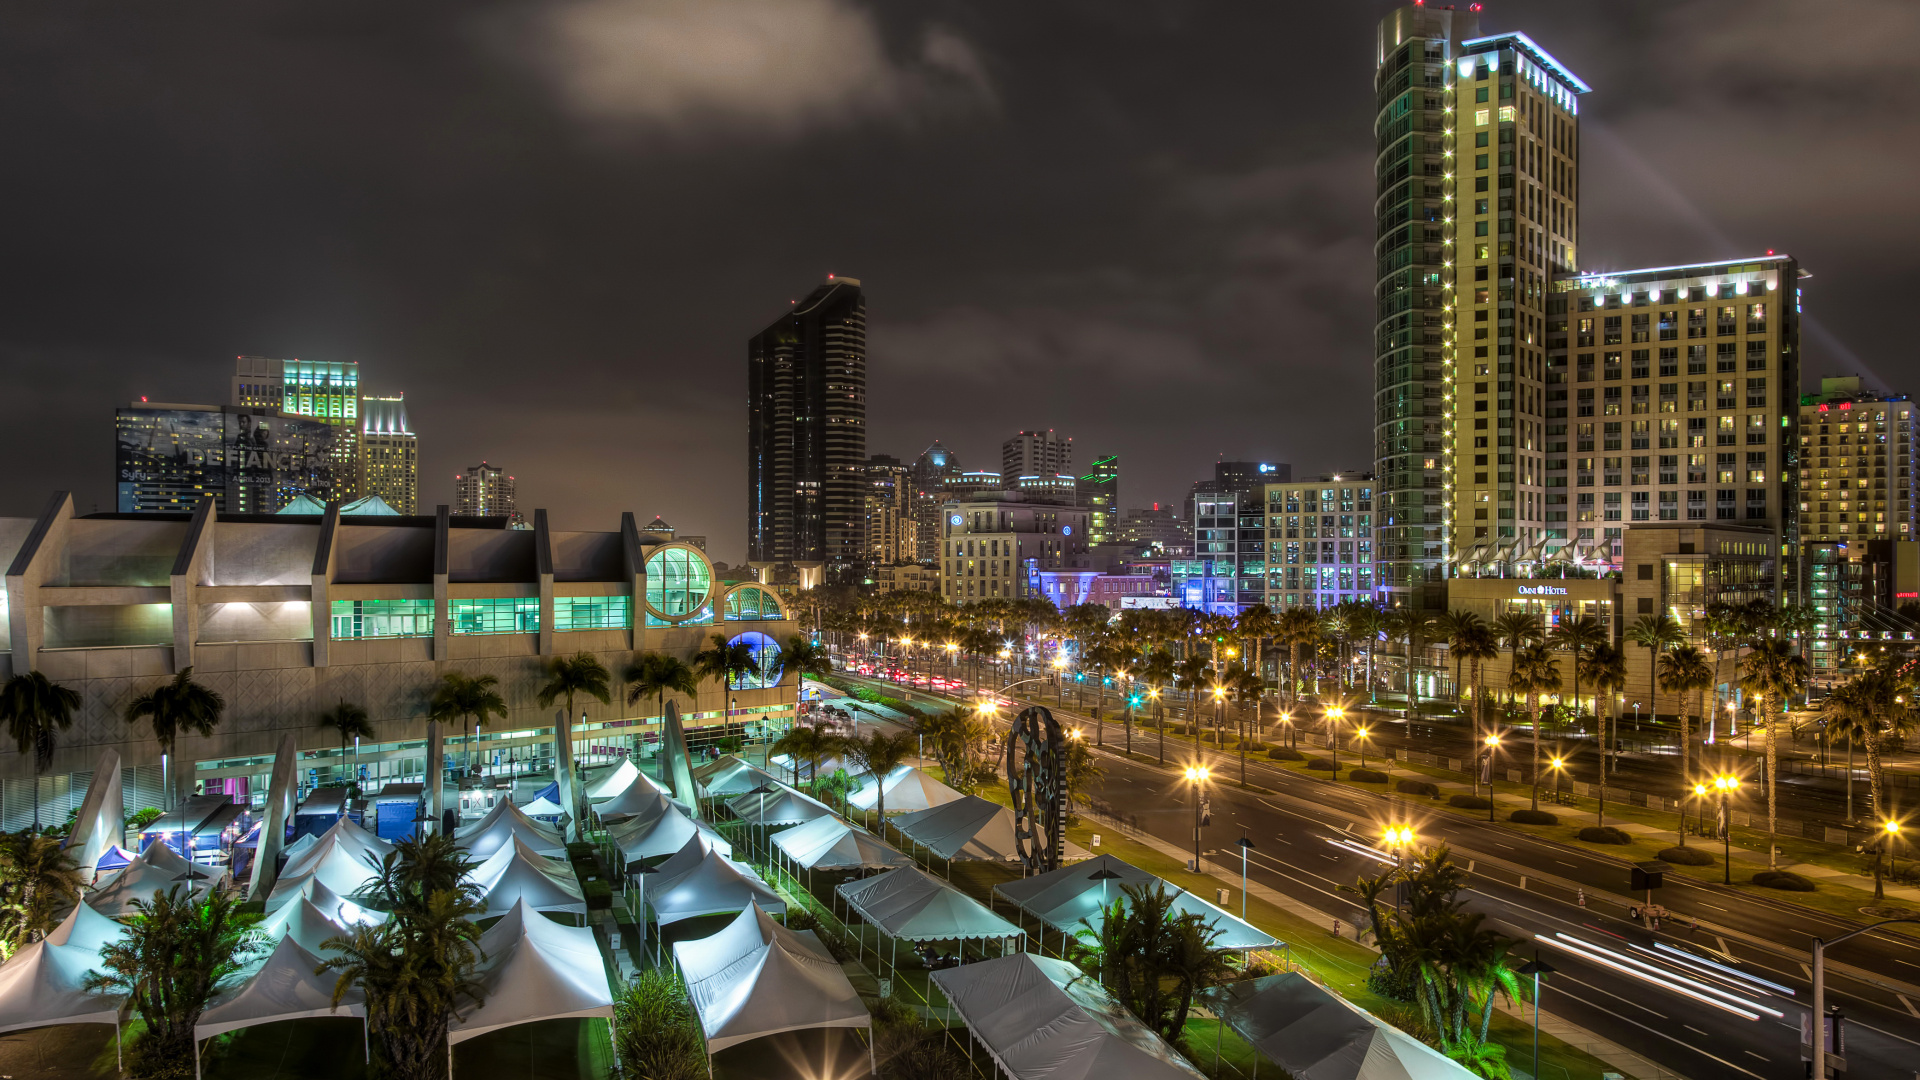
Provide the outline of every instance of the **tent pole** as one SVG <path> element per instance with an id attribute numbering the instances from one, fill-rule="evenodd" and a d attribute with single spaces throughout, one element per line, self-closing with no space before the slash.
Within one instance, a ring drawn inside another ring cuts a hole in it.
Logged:
<path id="1" fill-rule="evenodd" d="M 363 1046 L 364 1062 L 370 1065 L 370 1023 L 367 1017 L 363 1016 Z"/>
<path id="2" fill-rule="evenodd" d="M 201 1080 L 202 1074 L 201 1051 L 201 1043 L 197 1038 L 193 1040 L 195 1056 L 195 1064 L 196 1080 Z"/>

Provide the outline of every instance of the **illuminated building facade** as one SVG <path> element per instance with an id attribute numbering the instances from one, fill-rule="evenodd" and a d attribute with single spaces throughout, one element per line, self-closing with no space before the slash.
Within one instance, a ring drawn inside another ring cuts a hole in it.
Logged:
<path id="1" fill-rule="evenodd" d="M 911 468 L 912 508 L 916 531 L 914 559 L 929 566 L 936 565 L 941 545 L 940 509 L 947 497 L 940 489 L 942 478 L 961 470 L 956 456 L 936 439 L 915 461 Z"/>
<path id="2" fill-rule="evenodd" d="M 875 455 L 869 459 L 866 468 L 869 486 L 865 509 L 866 562 L 870 572 L 881 566 L 890 566 L 917 560 L 917 529 L 914 514 L 914 487 L 910 470 L 896 458 L 886 455 Z"/>
<path id="3" fill-rule="evenodd" d="M 1060 437 L 1052 428 L 1045 431 L 1022 431 L 1003 444 L 1001 476 L 1005 488 L 1014 489 L 1020 477 L 1068 474 L 1072 473 L 1073 453 L 1071 437 Z"/>
<path id="4" fill-rule="evenodd" d="M 1379 600 L 1374 554 L 1374 490 L 1372 473 L 1325 474 L 1316 483 L 1270 484 L 1264 488 L 1266 517 L 1264 552 L 1243 557 L 1241 576 L 1249 578 L 1265 570 L 1265 603 L 1276 611 L 1292 607 L 1325 608 L 1354 600 Z"/>
<path id="5" fill-rule="evenodd" d="M 337 444 L 352 432 L 340 426 L 265 408 L 135 402 L 116 411 L 115 483 L 117 511 L 124 513 L 186 512 L 209 496 L 222 511 L 236 513 L 274 513 L 303 495 L 319 501 L 347 501 L 355 485 L 355 462 L 343 463 Z"/>
<path id="6" fill-rule="evenodd" d="M 1012 491 L 995 493 L 951 501 L 943 506 L 940 565 L 940 594 L 952 603 L 965 604 L 988 598 L 1017 598 L 1040 594 L 1039 571 L 1092 570 L 1087 535 L 1088 511 L 1074 506 L 1032 501 Z"/>
<path id="7" fill-rule="evenodd" d="M 411 515 L 417 512 L 419 471 L 418 439 L 408 423 L 403 393 L 390 396 L 367 395 L 361 400 L 360 473 L 362 494 L 378 496 L 400 514 Z"/>
<path id="8" fill-rule="evenodd" d="M 1120 466 L 1117 454 L 1097 457 L 1089 464 L 1089 471 L 1078 478 L 1078 502 L 1089 510 L 1090 542 L 1095 545 L 1109 543 L 1115 539 L 1120 516 L 1118 493 Z"/>
<path id="9" fill-rule="evenodd" d="M 1913 464 L 1920 445 L 1916 440 L 1913 402 L 1905 395 L 1880 394 L 1862 389 L 1859 377 L 1822 378 L 1820 393 L 1801 396 L 1799 410 L 1800 538 L 1807 543 L 1876 539 L 1914 540 L 1914 514 L 1920 500 Z"/>
<path id="10" fill-rule="evenodd" d="M 484 461 L 456 476 L 456 497 L 453 512 L 463 516 L 517 518 L 516 480 L 501 469 Z"/>
<path id="11" fill-rule="evenodd" d="M 361 427 L 360 379 L 357 362 L 320 362 L 250 356 L 237 357 L 231 384 L 231 405 L 280 411 L 288 415 L 311 418 L 343 429 L 341 435 L 333 440 L 336 476 L 340 479 L 333 494 L 336 499 L 349 500 L 367 492 L 358 491 L 358 473 L 361 465 L 358 438 Z"/>

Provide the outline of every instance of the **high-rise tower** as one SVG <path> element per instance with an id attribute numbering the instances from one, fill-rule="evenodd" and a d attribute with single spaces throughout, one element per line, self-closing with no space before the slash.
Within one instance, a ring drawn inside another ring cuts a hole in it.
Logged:
<path id="1" fill-rule="evenodd" d="M 366 492 L 359 490 L 360 453 L 358 446 L 360 423 L 359 369 L 356 362 L 320 362 L 239 355 L 231 382 L 231 405 L 278 410 L 284 414 L 315 419 L 340 428 L 331 443 L 332 469 L 337 481 L 330 494 L 338 500 L 350 500 Z"/>
<path id="2" fill-rule="evenodd" d="M 832 277 L 749 342 L 749 561 L 779 564 L 824 563 L 828 582 L 852 582 L 864 557 L 864 524 L 867 489 L 865 312 L 863 291 L 857 278 Z"/>
<path id="3" fill-rule="evenodd" d="M 1006 489 L 1014 489 L 1019 478 L 1025 476 L 1048 477 L 1072 472 L 1072 438 L 1059 436 L 1052 428 L 1044 431 L 1022 431 L 1003 443 L 1001 473 Z"/>
<path id="4" fill-rule="evenodd" d="M 363 398 L 360 441 L 362 494 L 379 497 L 400 514 L 409 515 L 416 513 L 418 502 L 418 438 L 409 427 L 403 393 L 389 396 L 367 395 Z"/>

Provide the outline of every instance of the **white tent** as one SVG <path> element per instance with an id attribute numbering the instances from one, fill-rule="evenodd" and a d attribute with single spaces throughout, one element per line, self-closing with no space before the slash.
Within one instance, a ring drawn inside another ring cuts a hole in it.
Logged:
<path id="1" fill-rule="evenodd" d="M 851 759 L 839 756 L 830 755 L 820 758 L 816 771 L 804 758 L 798 761 L 800 780 L 809 781 L 817 777 L 829 777 L 842 770 L 852 779 L 858 781 L 869 779 L 871 774 L 859 763 Z M 768 769 L 778 768 L 785 776 L 792 778 L 795 765 L 794 759 L 787 754 L 769 756 Z"/>
<path id="2" fill-rule="evenodd" d="M 1207 901 L 1111 855 L 1103 855 L 1031 877 L 995 885 L 994 891 L 1057 931 L 1070 934 L 1086 923 L 1098 928 L 1110 903 L 1125 897 L 1124 887 L 1163 885 L 1177 893 L 1172 910 L 1177 914 L 1196 913 L 1218 932 L 1214 947 L 1237 950 L 1275 947 L 1280 941 Z M 1097 874 L 1110 874 L 1115 876 L 1096 880 Z"/>
<path id="3" fill-rule="evenodd" d="M 565 842 L 559 831 L 532 819 L 506 799 L 502 799 L 481 820 L 457 830 L 454 835 L 475 859 L 485 861 L 517 837 L 537 854 L 550 856 L 565 855 Z"/>
<path id="4" fill-rule="evenodd" d="M 0 967 L 0 1032 L 64 1024 L 98 1023 L 118 1025 L 118 1012 L 125 995 L 96 993 L 83 989 L 90 972 L 99 965 L 99 954 L 79 947 L 56 945 L 45 939 L 27 945 Z"/>
<path id="5" fill-rule="evenodd" d="M 835 870 L 884 869 L 913 865 L 913 860 L 868 832 L 837 817 L 821 817 L 800 825 L 772 834 L 771 841 L 794 863 L 805 869 Z"/>
<path id="6" fill-rule="evenodd" d="M 482 935 L 478 947 L 484 958 L 476 975 L 484 990 L 484 1001 L 476 1006 L 469 1000 L 457 1011 L 448 1031 L 449 1057 L 452 1045 L 497 1029 L 542 1020 L 575 1017 L 613 1017 L 612 995 L 604 959 L 589 928 L 565 927 L 519 903 Z"/>
<path id="7" fill-rule="evenodd" d="M 733 755 L 728 755 L 703 765 L 693 773 L 702 795 L 708 798 L 720 798 L 743 795 L 762 785 L 772 787 L 781 784 L 778 777 Z"/>
<path id="8" fill-rule="evenodd" d="M 172 850 L 155 844 L 121 869 L 103 880 L 95 891 L 85 895 L 85 902 L 101 914 L 116 918 L 134 913 L 134 900 L 151 901 L 156 892 L 164 893 L 178 885 L 184 893 L 203 894 L 213 885 L 214 877 L 203 868 L 194 868 Z"/>
<path id="9" fill-rule="evenodd" d="M 724 929 L 706 938 L 675 943 L 674 953 L 703 1028 L 709 1056 L 729 1046 L 786 1031 L 815 1028 L 871 1027 L 871 1016 L 843 970 L 812 931 L 790 932 L 757 907 L 749 907 Z"/>
<path id="10" fill-rule="evenodd" d="M 1113 1000 L 1098 982 L 1067 962 L 1030 953 L 1021 953 L 931 973 L 930 977 L 977 1040 L 1011 1080 L 1193 1080 L 1203 1075 L 1163 1040 Z"/>
<path id="11" fill-rule="evenodd" d="M 893 939 L 913 941 L 936 941 L 982 939 L 1007 939 L 1024 937 L 1024 930 L 948 884 L 912 866 L 841 884 L 837 891 L 849 907 Z"/>
<path id="12" fill-rule="evenodd" d="M 541 797 L 519 807 L 520 812 L 530 818 L 536 819 L 547 818 L 556 818 L 566 815 L 567 811 L 557 803 L 546 797 Z"/>
<path id="13" fill-rule="evenodd" d="M 739 911 L 756 904 L 765 909 L 785 913 L 786 905 L 752 868 L 709 850 L 696 837 L 644 881 L 643 889 L 646 901 L 654 908 L 655 921 L 662 926 L 690 918 Z"/>
<path id="14" fill-rule="evenodd" d="M 97 761 L 87 792 L 68 836 L 62 843 L 78 867 L 90 878 L 104 854 L 122 839 L 125 829 L 125 813 L 121 759 L 116 751 L 108 748 Z"/>
<path id="15" fill-rule="evenodd" d="M 667 788 L 635 766 L 630 759 L 622 759 L 609 773 L 589 786 L 587 792 L 588 800 L 595 802 L 611 799 L 635 787 L 665 795 L 671 794 Z"/>
<path id="16" fill-rule="evenodd" d="M 799 824 L 824 816 L 833 815 L 832 809 L 822 802 L 789 787 L 781 786 L 776 790 L 762 795 L 743 795 L 728 802 L 729 809 L 744 822 L 757 826 L 783 826 Z"/>
<path id="17" fill-rule="evenodd" d="M 371 1059 L 365 1028 L 365 995 L 357 986 L 349 989 L 336 1008 L 332 999 L 338 978 L 334 973 L 314 974 L 322 959 L 290 938 L 282 938 L 260 970 L 235 989 L 219 996 L 201 1015 L 193 1030 L 196 1050 L 201 1042 L 229 1031 L 286 1020 L 329 1016 L 360 1017 L 363 1021 L 363 1055 Z"/>
<path id="18" fill-rule="evenodd" d="M 318 844 L 320 835 L 310 833 L 302 836 L 285 847 L 282 853 L 286 859 L 287 865 L 291 865 Z"/>
<path id="19" fill-rule="evenodd" d="M 629 863 L 670 855 L 680 850 L 697 834 L 708 847 L 730 858 L 732 854 L 732 845 L 706 823 L 692 819 L 677 807 L 663 803 L 660 812 L 650 818 L 640 817 L 630 818 L 608 826 L 608 837 Z"/>
<path id="20" fill-rule="evenodd" d="M 76 905 L 61 923 L 48 934 L 46 940 L 53 945 L 73 948 L 97 957 L 106 946 L 121 939 L 127 932 L 127 925 L 100 913 L 86 903 Z"/>
<path id="21" fill-rule="evenodd" d="M 371 831 L 342 816 L 323 833 L 318 836 L 311 847 L 301 847 L 298 842 L 287 849 L 288 859 L 281 871 L 284 876 L 298 876 L 307 872 L 317 860 L 325 857 L 327 848 L 336 848 L 360 856 L 360 865 L 376 864 L 395 849 L 393 844 L 380 838 Z"/>
<path id="22" fill-rule="evenodd" d="M 583 891 L 567 862 L 540 855 L 516 839 L 470 873 L 468 880 L 480 887 L 486 907 L 483 917 L 509 912 L 522 902 L 530 909 L 540 911 L 567 911 L 584 915 L 587 909 Z"/>
<path id="23" fill-rule="evenodd" d="M 947 860 L 1011 861 L 1019 858 L 1014 833 L 1014 819 L 1011 809 L 975 796 L 964 797 L 926 810 L 901 815 L 890 820 L 893 827 L 903 835 Z M 1070 842 L 1063 853 L 1067 860 L 1085 859 L 1089 853 Z"/>
<path id="24" fill-rule="evenodd" d="M 1204 990 L 1197 998 L 1264 1055 L 1299 1080 L 1469 1080 L 1474 1075 L 1449 1058 L 1397 1028 L 1384 1023 L 1297 973 L 1286 973 Z"/>
<path id="25" fill-rule="evenodd" d="M 877 784 L 870 779 L 864 786 L 847 798 L 850 806 L 863 811 L 875 810 L 880 796 L 884 791 L 886 812 L 890 814 L 920 811 L 962 799 L 964 795 L 911 766 L 899 765 Z"/>
<path id="26" fill-rule="evenodd" d="M 377 922 L 386 920 L 385 914 L 356 902 L 337 893 L 316 877 L 308 876 L 300 879 L 295 886 L 295 895 L 310 901 L 327 918 L 342 925 L 350 925 L 357 922 Z M 281 906 L 281 910 L 292 905 L 293 897 L 289 896 Z"/>
<path id="27" fill-rule="evenodd" d="M 349 933 L 350 924 L 330 916 L 311 900 L 301 898 L 287 904 L 261 921 L 256 927 L 268 941 L 291 940 L 307 951 L 317 955 L 333 951 L 324 948 L 324 943 L 333 938 Z"/>
<path id="28" fill-rule="evenodd" d="M 312 892 L 309 881 L 321 883 L 338 896 L 351 896 L 360 892 L 377 877 L 379 863 L 390 847 L 342 817 L 314 846 L 286 865 L 265 902 L 265 910 L 271 914 L 297 897 Z"/>
<path id="29" fill-rule="evenodd" d="M 603 821 L 610 823 L 635 818 L 642 818 L 657 814 L 661 807 L 676 805 L 665 795 L 645 785 L 636 783 L 620 793 L 598 804 L 594 809 Z"/>

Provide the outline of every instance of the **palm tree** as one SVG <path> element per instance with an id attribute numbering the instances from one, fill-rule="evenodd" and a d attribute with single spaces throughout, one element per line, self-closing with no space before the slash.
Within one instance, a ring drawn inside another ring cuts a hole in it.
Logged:
<path id="1" fill-rule="evenodd" d="M 39 938 L 58 924 L 60 914 L 70 909 L 80 898 L 82 874 L 58 837 L 23 833 L 0 834 L 0 907 L 14 920 L 0 935 L 0 958 L 11 957 L 15 951 Z"/>
<path id="2" fill-rule="evenodd" d="M 831 674 L 833 670 L 830 655 L 803 635 L 791 635 L 780 652 L 781 676 L 783 680 L 788 675 L 794 676 L 797 688 L 802 677 L 823 678 Z"/>
<path id="3" fill-rule="evenodd" d="M 1538 617 L 1530 612 L 1510 610 L 1501 614 L 1493 623 L 1493 631 L 1500 644 L 1511 653 L 1516 655 L 1521 648 L 1543 639 L 1544 632 Z"/>
<path id="4" fill-rule="evenodd" d="M 1484 679 L 1486 662 L 1496 659 L 1500 656 L 1499 644 L 1492 629 L 1483 622 L 1477 622 L 1464 630 L 1451 642 L 1449 650 L 1457 660 L 1465 660 L 1468 666 L 1468 680 L 1472 687 L 1473 713 L 1472 728 L 1474 734 L 1473 745 L 1479 745 L 1479 729 L 1485 721 L 1485 686 Z"/>
<path id="5" fill-rule="evenodd" d="M 1598 618 L 1586 615 L 1577 615 L 1561 621 L 1548 636 L 1547 641 L 1551 647 L 1570 653 L 1572 658 L 1573 686 L 1573 710 L 1575 717 L 1579 715 L 1581 697 L 1580 693 L 1581 661 L 1584 655 L 1598 646 L 1609 643 L 1610 634 Z"/>
<path id="6" fill-rule="evenodd" d="M 806 762 L 809 782 L 817 782 L 819 761 L 841 748 L 843 740 L 825 729 L 806 725 L 796 725 L 783 734 L 769 749 L 769 754 L 783 754 L 789 756 L 795 787 L 800 786 L 800 763 Z"/>
<path id="7" fill-rule="evenodd" d="M 347 745 L 349 740 L 374 737 L 375 732 L 370 722 L 367 710 L 358 704 L 341 699 L 333 708 L 323 711 L 318 717 L 317 726 L 335 729 L 340 738 L 342 771 L 347 771 Z M 355 778 L 348 781 L 350 785 L 354 782 Z"/>
<path id="8" fill-rule="evenodd" d="M 671 691 L 693 699 L 698 694 L 699 677 L 693 668 L 677 657 L 657 652 L 644 652 L 639 655 L 626 674 L 629 683 L 628 704 L 636 704 L 648 695 L 656 699 L 656 717 L 664 714 L 664 693 Z"/>
<path id="9" fill-rule="evenodd" d="M 915 755 L 917 740 L 914 735 L 906 733 L 889 734 L 877 730 L 862 738 L 844 740 L 840 747 L 844 754 L 868 773 L 876 787 L 876 807 L 880 829 L 884 832 L 886 818 L 884 803 L 886 778 L 900 765 Z"/>
<path id="10" fill-rule="evenodd" d="M 1766 718 L 1765 749 L 1768 820 L 1768 869 L 1777 869 L 1776 827 L 1777 735 L 1781 710 L 1789 697 L 1806 685 L 1807 665 L 1782 638 L 1766 638 L 1755 642 L 1750 652 L 1741 662 L 1741 689 L 1759 698 L 1760 714 Z"/>
<path id="11" fill-rule="evenodd" d="M 1159 763 L 1165 764 L 1165 731 L 1163 691 L 1170 687 L 1176 675 L 1176 662 L 1172 654 L 1164 649 L 1156 649 L 1145 658 L 1140 668 L 1140 678 L 1147 682 L 1152 691 L 1155 725 L 1158 731 Z"/>
<path id="12" fill-rule="evenodd" d="M 1625 639 L 1648 650 L 1649 674 L 1649 687 L 1656 695 L 1654 703 L 1654 718 L 1657 722 L 1658 699 L 1655 678 L 1655 666 L 1658 652 L 1685 642 L 1686 638 L 1685 632 L 1670 614 L 1649 614 L 1641 616 L 1625 630 Z"/>
<path id="13" fill-rule="evenodd" d="M 127 707 L 124 716 L 129 724 L 146 719 L 163 752 L 163 764 L 174 756 L 176 740 L 182 732 L 204 737 L 212 734 L 222 718 L 225 702 L 220 694 L 194 681 L 192 677 L 193 668 L 189 666 L 179 671 L 171 681 L 137 696 Z M 168 810 L 172 806 L 171 781 L 167 792 Z"/>
<path id="14" fill-rule="evenodd" d="M 1365 642 L 1366 654 L 1366 674 L 1369 703 L 1377 700 L 1374 678 L 1376 647 L 1380 636 L 1385 626 L 1385 614 L 1375 602 L 1369 599 L 1352 602 L 1347 618 L 1347 625 L 1354 638 Z"/>
<path id="15" fill-rule="evenodd" d="M 1703 652 L 1693 645 L 1683 644 L 1661 655 L 1658 667 L 1659 688 L 1675 695 L 1677 703 L 1689 692 L 1695 692 L 1695 710 L 1691 718 L 1700 719 L 1704 694 L 1713 687 L 1715 681 L 1712 666 Z M 1677 708 L 1682 767 L 1680 776 L 1683 793 L 1691 786 L 1690 742 L 1691 734 L 1688 715 L 1685 708 Z M 1680 814 L 1679 846 L 1685 846 L 1685 811 L 1683 807 Z"/>
<path id="16" fill-rule="evenodd" d="M 1422 645 L 1433 633 L 1434 619 L 1431 613 L 1409 607 L 1393 608 L 1386 616 L 1385 630 L 1390 640 L 1397 637 L 1406 643 L 1406 687 L 1408 703 L 1408 719 L 1418 716 L 1417 666 Z"/>
<path id="17" fill-rule="evenodd" d="M 32 750 L 34 763 L 33 832 L 40 832 L 38 778 L 51 765 L 60 732 L 70 729 L 75 712 L 83 702 L 78 692 L 50 680 L 37 669 L 10 678 L 0 689 L 0 718 L 23 756 Z"/>
<path id="18" fill-rule="evenodd" d="M 1463 609 L 1455 609 L 1435 617 L 1435 632 L 1440 639 L 1446 642 L 1455 667 L 1454 687 L 1457 707 L 1462 686 L 1462 665 L 1464 658 L 1457 650 L 1457 645 L 1485 623 L 1477 613 Z"/>
<path id="19" fill-rule="evenodd" d="M 1858 675 L 1836 688 L 1823 702 L 1821 712 L 1828 717 L 1830 736 L 1836 733 L 1851 745 L 1865 748 L 1872 804 L 1877 813 L 1885 814 L 1883 751 L 1884 741 L 1888 736 L 1912 731 L 1920 719 L 1914 704 L 1915 688 L 1913 678 L 1884 663 Z"/>
<path id="20" fill-rule="evenodd" d="M 1200 745 L 1201 739 L 1196 712 L 1197 693 L 1209 682 L 1212 672 L 1207 658 L 1194 653 L 1180 661 L 1175 670 L 1175 686 L 1188 694 L 1187 718 L 1196 746 Z"/>
<path id="21" fill-rule="evenodd" d="M 1625 652 L 1610 643 L 1594 648 L 1585 658 L 1586 668 L 1584 676 L 1595 689 L 1596 695 L 1604 693 L 1609 703 L 1607 714 L 1599 719 L 1601 729 L 1598 798 L 1598 825 L 1604 825 L 1604 814 L 1608 761 L 1612 746 L 1612 734 L 1618 711 L 1618 694 L 1627 684 Z"/>
<path id="22" fill-rule="evenodd" d="M 86 988 L 130 994 L 129 1005 L 145 1024 L 134 1049 L 134 1076 L 185 1075 L 194 1072 L 195 1048 L 194 1025 L 221 985 L 242 970 L 241 961 L 252 944 L 248 927 L 252 920 L 240 914 L 238 892 L 220 888 L 198 897 L 174 885 L 167 892 L 131 902 L 135 912 L 123 936 L 102 948 L 98 968 L 89 974 Z"/>
<path id="23" fill-rule="evenodd" d="M 1266 639 L 1274 636 L 1279 626 L 1279 620 L 1270 607 L 1263 603 L 1250 606 L 1239 615 L 1236 621 L 1236 630 L 1248 646 L 1247 653 L 1251 661 L 1250 670 L 1260 678 L 1264 688 L 1264 647 Z"/>
<path id="24" fill-rule="evenodd" d="M 757 675 L 759 670 L 752 646 L 744 641 L 729 641 L 725 635 L 717 633 L 711 635 L 708 647 L 696 652 L 693 661 L 694 671 L 703 679 L 720 683 L 723 692 L 738 685 L 748 675 Z"/>
<path id="25" fill-rule="evenodd" d="M 1532 720 L 1532 809 L 1537 811 L 1542 769 L 1540 751 L 1541 734 L 1540 699 L 1541 692 L 1558 691 L 1562 685 L 1557 659 L 1549 647 L 1540 642 L 1523 646 L 1515 655 L 1508 679 L 1509 689 L 1516 694 L 1523 694 Z"/>
<path id="26" fill-rule="evenodd" d="M 496 716 L 504 720 L 508 715 L 507 705 L 498 690 L 499 679 L 493 674 L 472 676 L 462 672 L 446 672 L 429 701 L 429 716 L 432 720 L 450 723 L 455 720 L 461 722 L 462 740 L 467 752 L 467 767 L 471 767 L 472 744 L 467 734 L 470 722 L 483 724 L 488 717 Z M 430 777 L 428 783 L 439 783 L 442 778 Z"/>
<path id="27" fill-rule="evenodd" d="M 605 704 L 610 704 L 610 673 L 603 663 L 590 652 L 580 651 L 569 657 L 555 658 L 549 669 L 549 680 L 538 693 L 537 702 L 541 708 L 547 708 L 561 700 L 565 700 L 565 712 L 559 729 L 560 770 L 562 802 L 578 822 L 581 818 L 578 805 L 578 793 L 573 756 L 573 730 L 576 696 L 585 695 Z"/>
<path id="28" fill-rule="evenodd" d="M 1289 650 L 1288 674 L 1286 699 L 1290 710 L 1297 710 L 1303 681 L 1300 675 L 1301 648 L 1311 645 L 1318 640 L 1319 632 L 1317 614 L 1310 608 L 1290 608 L 1279 615 L 1276 638 L 1286 644 Z"/>

